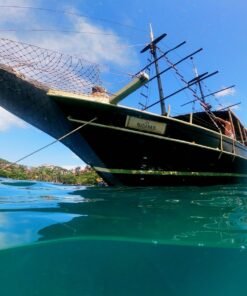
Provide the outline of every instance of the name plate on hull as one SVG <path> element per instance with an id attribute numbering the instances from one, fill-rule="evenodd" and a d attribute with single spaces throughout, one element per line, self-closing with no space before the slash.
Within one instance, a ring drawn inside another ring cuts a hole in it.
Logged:
<path id="1" fill-rule="evenodd" d="M 157 134 L 164 134 L 166 129 L 166 124 L 164 123 L 153 121 L 131 116 L 127 116 L 125 126 L 126 127 L 137 130 L 149 132 Z"/>

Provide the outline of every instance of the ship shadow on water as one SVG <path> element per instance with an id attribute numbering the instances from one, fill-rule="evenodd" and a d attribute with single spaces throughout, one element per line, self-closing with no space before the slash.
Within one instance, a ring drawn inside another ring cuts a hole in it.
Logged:
<path id="1" fill-rule="evenodd" d="M 41 195 L 47 200 L 38 206 L 34 204 L 24 204 L 19 208 L 4 210 L 12 214 L 32 215 L 32 219 L 28 222 L 30 228 L 36 227 L 37 236 L 34 242 L 0 251 L 0 295 L 112 295 L 242 295 L 246 295 L 247 290 L 245 273 L 247 258 L 247 204 L 246 185 L 230 186 L 163 188 L 78 188 L 74 187 L 61 194 L 65 187 L 46 187 L 46 195 Z M 36 222 L 35 217 L 51 217 L 43 224 Z M 36 185 L 28 187 L 34 192 Z"/>

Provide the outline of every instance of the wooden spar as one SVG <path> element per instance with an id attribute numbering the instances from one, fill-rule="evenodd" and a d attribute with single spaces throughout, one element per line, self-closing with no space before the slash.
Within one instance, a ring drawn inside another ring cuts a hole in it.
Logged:
<path id="1" fill-rule="evenodd" d="M 153 46 L 157 44 L 159 42 L 165 37 L 168 35 L 165 33 L 154 39 L 153 36 L 152 29 L 150 26 L 151 31 L 152 32 L 150 32 L 152 36 L 151 37 L 151 43 L 148 44 L 145 48 L 140 51 L 142 53 L 143 53 L 148 50 L 151 50 Z"/>
<path id="2" fill-rule="evenodd" d="M 199 76 L 202 76 L 202 77 L 200 77 L 199 82 L 200 82 L 214 75 L 219 73 L 219 71 L 215 71 L 215 72 L 209 74 L 205 76 L 203 73 L 203 76 L 201 75 Z M 198 80 L 194 81 L 196 82 L 188 83 L 188 86 L 195 85 L 193 84 L 198 83 Z"/>
<path id="3" fill-rule="evenodd" d="M 204 98 L 208 97 L 212 95 L 215 95 L 216 94 L 224 91 L 235 87 L 235 85 L 233 85 L 222 89 L 209 94 L 205 96 L 204 97 Z"/>
<path id="4" fill-rule="evenodd" d="M 233 85 L 222 89 L 209 94 L 204 96 L 204 99 L 210 96 L 212 96 L 216 94 L 229 89 L 235 87 L 235 85 Z M 182 107 L 195 102 L 199 100 L 197 99 L 193 99 L 195 100 L 192 100 L 181 105 L 180 106 Z M 240 104 L 241 103 L 239 103 L 229 106 L 230 107 Z M 225 107 L 221 110 L 227 109 L 229 107 Z"/>
<path id="5" fill-rule="evenodd" d="M 198 53 L 204 49 L 201 48 L 191 54 L 185 57 L 174 64 L 172 65 L 174 66 L 170 66 L 164 70 L 159 73 L 159 75 L 161 75 L 168 71 L 182 62 L 188 59 L 194 55 Z M 149 83 L 150 82 L 158 76 L 156 74 L 155 76 L 149 79 Z"/>
<path id="6" fill-rule="evenodd" d="M 166 114 L 166 110 L 164 97 L 163 88 L 161 80 L 161 75 L 173 68 L 177 65 L 191 57 L 202 50 L 202 48 L 185 57 L 169 67 L 164 70 L 160 72 L 159 67 L 158 61 L 167 54 L 172 51 L 178 48 L 187 42 L 184 41 L 173 48 L 169 50 L 164 53 L 159 57 L 157 57 L 157 48 L 156 44 L 162 40 L 163 38 L 167 36 L 167 34 L 163 34 L 158 37 L 154 39 L 153 33 L 151 25 L 150 26 L 150 35 L 151 41 L 145 48 L 141 50 L 141 54 L 147 51 L 148 50 L 150 50 L 154 60 L 141 70 L 142 71 L 149 68 L 153 63 L 155 66 L 156 71 L 156 75 L 150 79 L 148 80 L 151 81 L 157 78 L 159 96 L 159 100 L 161 108 L 161 114 L 164 115 Z M 207 75 L 207 72 L 206 74 L 203 75 Z"/>
<path id="7" fill-rule="evenodd" d="M 163 101 L 179 93 L 197 83 L 198 83 L 198 80 L 194 81 L 194 79 L 191 83 L 184 87 L 163 98 L 161 99 Z M 212 73 L 205 76 L 201 77 L 199 81 L 202 81 L 218 73 L 218 71 L 216 71 Z M 154 106 L 160 102 L 160 100 L 158 101 L 157 101 L 150 105 L 145 108 L 144 110 L 146 110 Z"/>
<path id="8" fill-rule="evenodd" d="M 241 104 L 241 102 L 240 102 L 233 104 L 226 107 L 224 107 L 218 110 L 218 111 L 222 111 L 230 108 Z"/>
<path id="9" fill-rule="evenodd" d="M 193 99 L 195 100 L 192 100 L 181 105 L 180 106 L 182 107 L 195 102 L 199 100 L 197 99 Z"/>
<path id="10" fill-rule="evenodd" d="M 154 60 L 147 65 L 139 71 L 137 71 L 139 72 L 135 74 L 137 75 L 139 73 L 145 71 L 147 69 L 156 62 L 158 61 L 169 53 L 180 47 L 186 43 L 186 41 L 184 41 L 173 48 L 167 51 L 160 56 L 155 60 Z"/>
<path id="11" fill-rule="evenodd" d="M 205 72 L 205 73 L 199 75 L 188 82 L 188 84 L 191 84 L 192 82 L 200 80 L 201 78 L 209 74 L 207 73 L 209 72 Z"/>
<path id="12" fill-rule="evenodd" d="M 109 99 L 109 102 L 112 104 L 116 104 L 120 101 L 139 88 L 147 82 L 149 78 L 147 74 L 145 73 L 140 73 L 138 76 L 127 85 L 120 90 Z"/>

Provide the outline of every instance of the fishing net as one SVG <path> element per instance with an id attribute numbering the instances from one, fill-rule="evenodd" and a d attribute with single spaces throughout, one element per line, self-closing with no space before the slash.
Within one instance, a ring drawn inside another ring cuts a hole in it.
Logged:
<path id="1" fill-rule="evenodd" d="M 63 54 L 58 52 L 19 42 L 9 40 L 4 38 L 0 38 L 0 69 L 13 73 L 20 78 L 27 81 L 37 87 L 47 90 L 49 89 L 66 91 L 78 94 L 86 94 L 91 93 L 92 86 L 101 84 L 99 76 L 99 66 L 96 64 L 90 63 L 83 59 Z"/>

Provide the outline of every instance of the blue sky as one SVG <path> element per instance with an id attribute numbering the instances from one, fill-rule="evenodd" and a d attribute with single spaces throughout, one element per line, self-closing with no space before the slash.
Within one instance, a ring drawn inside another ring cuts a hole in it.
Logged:
<path id="1" fill-rule="evenodd" d="M 52 0 L 48 1 L 40 0 L 0 0 L 0 37 L 17 40 L 81 57 L 100 64 L 104 86 L 112 93 L 129 81 L 129 77 L 126 73 L 135 74 L 145 63 L 146 55 L 140 56 L 139 52 L 149 39 L 148 27 L 151 22 L 156 36 L 164 32 L 169 34 L 160 45 L 164 50 L 174 46 L 185 40 L 188 42 L 177 53 L 169 56 L 175 61 L 203 46 L 203 52 L 198 54 L 194 61 L 198 68 L 199 73 L 219 70 L 219 74 L 206 82 L 207 88 L 213 91 L 236 83 L 235 92 L 229 92 L 218 98 L 223 106 L 241 101 L 243 103 L 234 111 L 247 126 L 247 101 L 246 97 L 247 91 L 246 77 L 247 61 L 246 57 L 247 47 L 246 35 L 247 25 L 246 13 L 247 9 L 247 1 L 239 0 L 166 0 L 128 0 L 122 1 L 104 0 L 100 1 L 84 0 L 76 1 Z M 49 136 L 12 116 L 0 108 L 0 157 L 13 161 L 53 141 Z M 43 164 L 53 164 L 68 167 L 85 165 L 82 161 L 61 144 L 57 144 L 23 161 L 23 164 L 36 166 Z M 188 95 L 171 99 L 172 111 L 175 115 L 180 105 L 190 99 Z M 192 64 L 187 62 L 179 69 L 185 72 L 187 80 L 193 77 Z M 139 100 L 138 92 L 122 102 L 137 107 Z M 170 81 L 172 77 L 166 76 L 164 80 L 165 94 L 173 90 Z M 36 32 L 43 29 L 76 31 L 85 33 L 43 32 Z M 150 95 L 156 98 L 155 86 L 151 86 Z M 23 8 L 19 7 L 45 8 L 44 10 Z M 19 6 L 14 8 L 2 6 Z M 184 109 L 185 113 L 190 109 Z"/>

